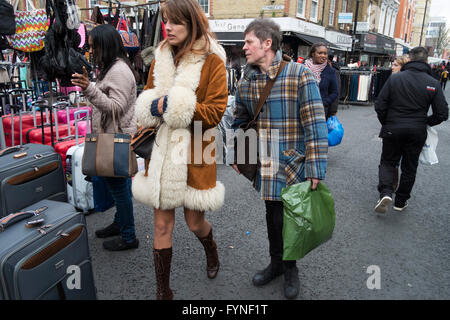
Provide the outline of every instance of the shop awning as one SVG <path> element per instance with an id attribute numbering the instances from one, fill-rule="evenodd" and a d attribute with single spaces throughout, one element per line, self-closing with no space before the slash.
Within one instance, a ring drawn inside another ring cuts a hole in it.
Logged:
<path id="1" fill-rule="evenodd" d="M 335 45 L 323 38 L 299 33 L 293 32 L 291 33 L 295 35 L 295 36 L 307 43 L 309 45 L 313 45 L 313 44 L 321 42 L 326 44 L 328 46 L 326 47 L 331 47 Z"/>

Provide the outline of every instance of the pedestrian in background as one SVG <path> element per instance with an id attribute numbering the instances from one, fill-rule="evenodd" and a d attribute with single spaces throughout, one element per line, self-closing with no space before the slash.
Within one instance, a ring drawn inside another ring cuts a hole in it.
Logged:
<path id="1" fill-rule="evenodd" d="M 136 76 L 129 61 L 120 36 L 115 28 L 110 25 L 101 25 L 94 28 L 90 33 L 88 41 L 96 63 L 99 68 L 99 73 L 95 85 L 89 81 L 88 75 L 85 69 L 83 74 L 73 74 L 73 85 L 81 87 L 85 96 L 93 105 L 92 116 L 93 133 L 114 133 L 115 131 L 112 115 L 113 111 L 123 133 L 132 134 L 136 131 L 136 122 L 134 114 L 134 105 L 136 98 Z M 122 236 L 112 240 L 104 241 L 103 246 L 106 250 L 117 251 L 137 248 L 139 244 L 135 232 L 131 186 L 131 178 L 99 177 L 104 180 L 115 202 L 116 211 L 113 223 L 105 228 L 96 231 L 96 237 L 104 238 L 118 235 Z"/>
<path id="2" fill-rule="evenodd" d="M 408 62 L 409 62 L 409 57 L 408 55 L 404 55 L 395 58 L 393 63 L 392 64 L 392 74 L 394 74 L 400 72 L 402 67 Z"/>
<path id="3" fill-rule="evenodd" d="M 219 261 L 216 242 L 214 241 L 211 224 L 205 219 L 205 212 L 219 209 L 224 201 L 225 188 L 216 178 L 215 155 L 213 151 L 210 158 L 203 158 L 203 151 L 215 141 L 203 143 L 203 135 L 194 135 L 194 126 L 201 125 L 202 133 L 218 125 L 226 109 L 228 96 L 225 50 L 220 46 L 209 31 L 208 19 L 196 0 L 168 0 L 162 4 L 162 13 L 168 37 L 156 49 L 145 89 L 136 102 L 137 120 L 140 126 L 153 128 L 159 126 L 149 165 L 147 177 L 141 171 L 135 176 L 132 186 L 133 194 L 136 199 L 154 208 L 154 247 L 153 252 L 157 285 L 156 299 L 173 299 L 173 293 L 170 287 L 170 273 L 172 257 L 172 236 L 175 220 L 175 208 L 184 207 L 184 217 L 189 228 L 201 242 L 205 249 L 207 264 L 207 276 L 212 279 L 216 277 L 219 267 Z"/>
<path id="4" fill-rule="evenodd" d="M 396 57 L 392 64 L 392 74 L 394 74 L 400 72 L 404 64 L 405 65 L 409 60 L 409 56 L 407 55 Z M 394 173 L 393 188 L 394 192 L 396 190 L 398 186 L 399 176 L 399 170 L 400 160 L 395 166 Z"/>
<path id="5" fill-rule="evenodd" d="M 448 79 L 448 71 L 444 68 L 441 73 L 441 77 L 440 80 L 442 89 L 445 90 L 447 81 Z"/>
<path id="6" fill-rule="evenodd" d="M 322 100 L 325 111 L 326 119 L 337 113 L 337 105 L 332 103 L 338 98 L 338 87 L 336 74 L 332 66 L 329 65 L 328 56 L 328 50 L 325 44 L 320 42 L 312 45 L 307 59 L 304 64 L 312 71 L 319 87 Z"/>
<path id="7" fill-rule="evenodd" d="M 276 148 L 279 159 L 271 152 L 270 156 L 261 157 L 258 152 L 258 168 L 254 187 L 260 194 L 261 199 L 265 201 L 267 229 L 269 242 L 270 264 L 264 269 L 255 274 L 252 281 L 255 286 L 263 286 L 284 273 L 284 295 L 290 299 L 295 298 L 299 291 L 298 269 L 295 261 L 283 261 L 283 239 L 282 235 L 283 221 L 283 204 L 281 200 L 281 189 L 287 186 L 307 180 L 312 181 L 312 189 L 316 189 L 318 182 L 325 178 L 328 144 L 325 115 L 318 85 L 313 73 L 303 65 L 296 63 L 288 63 L 276 79 L 256 123 L 257 133 L 279 131 L 277 140 L 259 138 L 259 149 L 272 150 Z M 243 48 L 248 63 L 238 87 L 236 97 L 236 117 L 232 127 L 236 129 L 253 119 L 258 100 L 268 80 L 275 78 L 282 63 L 282 54 L 280 47 L 282 38 L 279 26 L 271 19 L 256 19 L 250 23 L 244 32 L 245 44 Z M 237 164 L 232 164 L 233 168 L 240 174 Z"/>
<path id="8" fill-rule="evenodd" d="M 427 137 L 427 125 L 434 126 L 448 119 L 448 106 L 439 82 L 432 77 L 432 71 L 427 62 L 428 55 L 426 49 L 422 47 L 416 47 L 409 52 L 410 61 L 403 66 L 402 71 L 394 74 L 389 77 L 378 97 L 375 104 L 375 110 L 382 127 L 379 135 L 383 140 L 382 152 L 379 167 L 379 180 L 378 189 L 380 196 L 375 208 L 377 213 L 386 213 L 392 201 L 394 170 L 395 165 L 401 160 L 401 172 L 400 183 L 395 196 L 394 210 L 403 211 L 408 205 L 407 201 L 414 185 L 419 156 Z M 430 105 L 433 111 L 433 115 L 427 116 Z"/>
<path id="9" fill-rule="evenodd" d="M 333 116 L 337 114 L 339 103 L 339 99 L 341 91 L 340 82 L 340 67 L 339 63 L 334 61 L 334 55 L 329 55 L 328 58 L 328 62 L 330 67 L 332 67 L 335 73 L 336 77 L 337 92 L 337 96 L 336 98 L 331 104 L 326 115 L 326 119 L 327 119 L 331 116 Z"/>

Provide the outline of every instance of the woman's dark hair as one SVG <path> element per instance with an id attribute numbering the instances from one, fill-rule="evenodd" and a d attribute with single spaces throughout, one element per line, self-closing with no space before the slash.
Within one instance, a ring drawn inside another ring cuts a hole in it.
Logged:
<path id="1" fill-rule="evenodd" d="M 89 33 L 89 37 L 91 37 L 93 46 L 93 53 L 95 61 L 99 68 L 98 80 L 102 80 L 111 67 L 118 58 L 122 59 L 129 67 L 137 82 L 137 73 L 132 66 L 127 56 L 127 52 L 123 45 L 122 40 L 117 30 L 111 25 L 107 24 L 103 24 L 96 27 Z"/>
<path id="2" fill-rule="evenodd" d="M 324 47 L 326 48 L 327 47 L 325 43 L 321 42 L 317 43 L 316 43 L 311 46 L 308 56 L 308 58 L 312 58 L 313 54 L 314 53 L 316 52 L 318 48 L 323 46 Z"/>

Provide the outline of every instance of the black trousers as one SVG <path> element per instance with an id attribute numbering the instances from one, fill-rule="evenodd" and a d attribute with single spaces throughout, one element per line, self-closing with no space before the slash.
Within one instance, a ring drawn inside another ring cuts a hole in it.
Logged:
<path id="1" fill-rule="evenodd" d="M 283 221 L 283 203 L 280 201 L 269 201 L 265 200 L 266 212 L 266 218 L 268 235 L 269 243 L 269 250 L 272 261 L 276 262 L 282 260 L 283 252 L 283 239 L 282 235 Z M 283 261 L 283 264 L 288 267 L 292 267 L 296 265 L 296 261 L 294 260 L 292 261 Z"/>
<path id="2" fill-rule="evenodd" d="M 426 127 L 418 128 L 399 128 L 382 130 L 383 145 L 381 158 L 379 168 L 379 181 L 378 190 L 380 193 L 380 197 L 387 196 L 392 196 L 393 192 L 393 183 L 395 166 L 401 161 L 401 173 L 400 180 L 396 194 L 396 201 L 405 201 L 409 199 L 415 180 L 419 156 L 427 137 Z"/>

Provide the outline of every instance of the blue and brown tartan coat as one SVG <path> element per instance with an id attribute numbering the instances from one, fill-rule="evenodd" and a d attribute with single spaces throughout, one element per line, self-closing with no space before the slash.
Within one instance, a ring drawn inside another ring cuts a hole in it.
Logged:
<path id="1" fill-rule="evenodd" d="M 327 136 L 328 132 L 320 92 L 312 72 L 303 65 L 290 61 L 276 80 L 257 120 L 259 154 L 269 154 L 265 157 L 258 156 L 259 164 L 254 186 L 260 193 L 261 199 L 265 200 L 280 201 L 281 190 L 286 186 L 304 181 L 308 178 L 324 179 L 327 164 L 328 141 Z M 234 129 L 239 128 L 241 124 L 248 122 L 253 119 L 259 97 L 263 90 L 269 77 L 273 79 L 276 75 L 282 59 L 281 51 L 278 51 L 267 73 L 263 75 L 258 67 L 248 65 L 238 86 L 236 96 L 236 117 L 233 124 Z M 261 144 L 269 152 L 261 153 Z"/>

